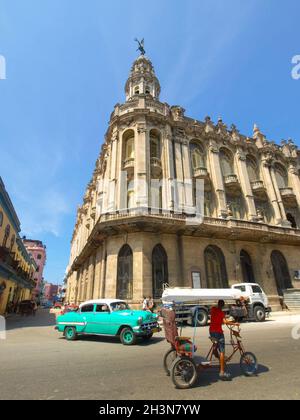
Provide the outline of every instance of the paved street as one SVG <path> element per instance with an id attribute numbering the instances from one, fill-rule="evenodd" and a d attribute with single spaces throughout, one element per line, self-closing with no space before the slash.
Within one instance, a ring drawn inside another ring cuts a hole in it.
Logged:
<path id="1" fill-rule="evenodd" d="M 292 326 L 300 322 L 300 315 L 276 317 L 262 324 L 251 323 L 242 325 L 242 333 L 246 349 L 255 353 L 260 364 L 258 376 L 249 379 L 239 374 L 238 355 L 229 368 L 233 376 L 233 382 L 227 383 L 218 381 L 217 371 L 210 368 L 201 374 L 196 388 L 188 390 L 175 390 L 170 378 L 165 375 L 162 366 L 163 353 L 169 348 L 161 333 L 149 342 L 130 347 L 122 346 L 117 339 L 94 337 L 86 337 L 74 342 L 68 342 L 53 328 L 55 316 L 49 315 L 48 310 L 40 310 L 35 317 L 22 318 L 18 316 L 7 320 L 7 340 L 0 340 L 0 393 L 1 399 L 179 399 L 263 399 L 267 398 L 278 399 L 300 399 L 300 366 L 299 362 L 300 340 L 291 339 Z M 209 345 L 207 328 L 197 329 L 197 343 L 200 354 L 205 354 Z M 191 328 L 186 328 L 183 335 L 191 335 Z"/>

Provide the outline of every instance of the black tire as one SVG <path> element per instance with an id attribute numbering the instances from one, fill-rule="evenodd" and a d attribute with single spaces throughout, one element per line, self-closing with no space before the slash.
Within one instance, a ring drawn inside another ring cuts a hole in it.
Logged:
<path id="1" fill-rule="evenodd" d="M 256 357 L 253 353 L 249 352 L 246 352 L 241 356 L 240 361 L 240 368 L 243 374 L 248 377 L 255 375 L 257 372 L 258 366 Z"/>
<path id="2" fill-rule="evenodd" d="M 171 371 L 170 373 L 172 381 L 176 388 L 181 389 L 187 389 L 192 388 L 195 384 L 197 380 L 198 375 L 197 370 L 195 363 L 192 358 L 186 357 L 177 357 L 173 363 L 171 367 Z"/>
<path id="3" fill-rule="evenodd" d="M 208 315 L 207 311 L 203 309 L 198 309 L 200 310 L 196 311 L 195 316 L 197 316 L 197 325 L 200 326 L 206 326 L 208 323 Z M 195 318 L 194 320 L 194 326 L 195 324 Z"/>
<path id="4" fill-rule="evenodd" d="M 173 363 L 177 356 L 176 350 L 173 348 L 171 348 L 165 353 L 163 361 L 163 366 L 167 376 L 170 376 L 171 367 Z"/>
<path id="5" fill-rule="evenodd" d="M 64 335 L 67 341 L 73 341 L 77 339 L 77 335 L 76 328 L 74 327 L 66 327 L 64 331 Z"/>
<path id="6" fill-rule="evenodd" d="M 258 306 L 254 308 L 254 317 L 256 322 L 264 322 L 266 318 L 265 309 L 263 307 L 259 306 Z"/>
<path id="7" fill-rule="evenodd" d="M 137 339 L 134 333 L 130 327 L 127 327 L 123 328 L 120 335 L 120 339 L 123 345 L 132 345 L 136 344 Z"/>

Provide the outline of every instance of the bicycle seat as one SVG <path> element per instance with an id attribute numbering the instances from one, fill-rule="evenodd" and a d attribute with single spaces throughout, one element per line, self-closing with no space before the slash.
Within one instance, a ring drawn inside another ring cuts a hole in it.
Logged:
<path id="1" fill-rule="evenodd" d="M 211 337 L 209 337 L 213 344 L 214 343 L 218 343 L 219 341 L 217 338 L 213 337 L 209 336 Z"/>

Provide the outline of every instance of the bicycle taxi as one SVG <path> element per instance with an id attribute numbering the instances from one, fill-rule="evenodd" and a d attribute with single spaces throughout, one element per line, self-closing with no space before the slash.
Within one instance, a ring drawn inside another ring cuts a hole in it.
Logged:
<path id="1" fill-rule="evenodd" d="M 194 386 L 202 370 L 219 366 L 219 358 L 218 341 L 214 338 L 210 337 L 211 345 L 205 357 L 198 356 L 195 342 L 197 323 L 193 325 L 193 337 L 182 335 L 183 326 L 176 318 L 176 312 L 180 310 L 187 302 L 194 303 L 204 303 L 210 306 L 214 305 L 221 299 L 225 301 L 227 305 L 235 302 L 237 298 L 236 294 L 234 295 L 229 291 L 215 288 L 212 295 L 212 289 L 201 289 L 201 293 L 197 293 L 197 289 L 189 289 L 191 292 L 185 291 L 184 295 L 176 293 L 168 296 L 167 300 L 163 300 L 163 307 L 161 311 L 166 339 L 171 345 L 170 349 L 164 354 L 163 365 L 166 372 L 171 378 L 176 388 L 185 389 L 190 388 Z M 245 351 L 240 333 L 241 329 L 239 325 L 229 325 L 225 324 L 229 331 L 230 338 L 227 341 L 227 345 L 231 350 L 225 358 L 226 364 L 230 362 L 236 353 L 240 353 L 240 368 L 242 373 L 246 376 L 252 376 L 256 374 L 257 370 L 257 360 L 254 354 Z M 196 315 L 193 319 L 197 319 Z"/>

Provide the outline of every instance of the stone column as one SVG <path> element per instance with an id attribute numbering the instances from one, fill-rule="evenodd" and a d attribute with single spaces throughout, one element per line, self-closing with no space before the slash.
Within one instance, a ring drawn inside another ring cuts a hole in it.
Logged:
<path id="1" fill-rule="evenodd" d="M 110 176 L 111 156 L 111 149 L 109 145 L 106 152 L 107 158 L 106 157 L 107 164 L 103 179 L 103 205 L 104 213 L 109 212 L 109 186 Z"/>
<path id="2" fill-rule="evenodd" d="M 172 211 L 174 208 L 174 195 L 173 190 L 174 176 L 174 161 L 172 140 L 172 136 L 170 130 L 164 135 L 163 142 L 163 150 L 164 152 L 162 166 L 163 164 L 163 173 L 164 179 L 163 192 L 163 196 L 165 200 L 165 209 Z"/>
<path id="3" fill-rule="evenodd" d="M 118 143 L 117 152 L 116 179 L 116 210 L 125 209 L 127 204 L 126 199 L 127 201 L 127 195 L 125 190 L 123 189 L 127 190 L 127 175 L 124 170 L 123 172 L 123 157 L 124 159 L 123 150 L 123 136 L 119 135 L 117 145 Z"/>
<path id="4" fill-rule="evenodd" d="M 116 209 L 116 187 L 117 167 L 117 163 L 118 135 L 116 132 L 112 135 L 111 144 L 110 166 L 109 175 L 109 179 L 108 200 L 108 210 L 112 212 L 117 210 Z"/>
<path id="5" fill-rule="evenodd" d="M 102 246 L 100 246 L 97 250 L 95 258 L 95 265 L 94 280 L 93 297 L 94 299 L 98 299 L 102 296 L 100 295 L 101 291 L 100 289 L 101 283 L 101 274 L 102 250 Z"/>
<path id="6" fill-rule="evenodd" d="M 105 290 L 105 294 L 106 298 L 116 298 L 117 280 L 117 271 L 118 253 L 114 253 L 108 252 L 107 257 L 106 279 Z"/>
<path id="7" fill-rule="evenodd" d="M 132 299 L 134 303 L 138 303 L 141 301 L 143 292 L 143 252 L 142 235 L 138 233 L 134 239 L 133 258 L 133 274 L 132 272 L 133 278 L 133 292 Z"/>
<path id="8" fill-rule="evenodd" d="M 135 192 L 135 197 L 136 207 L 146 209 L 148 208 L 148 200 L 147 177 L 147 164 L 149 157 L 146 152 L 147 148 L 148 133 L 146 127 L 146 121 L 140 121 L 137 126 L 137 129 L 135 137 L 135 186 L 134 184 Z"/>
<path id="9" fill-rule="evenodd" d="M 275 219 L 275 223 L 280 225 L 282 221 L 282 217 L 276 194 L 274 187 L 273 181 L 270 170 L 270 165 L 271 165 L 267 160 L 263 160 L 262 165 L 262 172 L 264 180 L 265 185 L 267 190 L 267 193 L 271 201 L 272 206 L 274 213 Z"/>
<path id="10" fill-rule="evenodd" d="M 245 154 L 241 150 L 237 150 L 237 159 L 236 159 L 238 171 L 240 176 L 239 176 L 242 189 L 244 195 L 248 210 L 248 216 L 249 220 L 253 221 L 257 220 L 256 208 L 254 198 L 250 181 L 248 173 Z"/>
<path id="11" fill-rule="evenodd" d="M 91 255 L 89 258 L 88 262 L 87 273 L 87 286 L 86 299 L 89 300 L 93 298 L 94 283 L 95 275 L 95 255 Z"/>
<path id="12" fill-rule="evenodd" d="M 106 290 L 106 275 L 107 269 L 106 250 L 106 239 L 103 243 L 102 249 L 101 262 L 100 282 L 100 296 L 101 298 L 105 298 L 107 297 Z"/>
<path id="13" fill-rule="evenodd" d="M 82 298 L 82 267 L 80 267 L 77 272 L 77 291 L 76 302 L 77 304 L 81 302 Z"/>
<path id="14" fill-rule="evenodd" d="M 210 139 L 209 146 L 209 150 L 208 157 L 210 162 L 211 174 L 212 182 L 215 188 L 216 193 L 218 217 L 223 217 L 223 218 L 227 217 L 226 196 L 224 186 L 223 177 L 221 169 L 219 154 L 219 150 L 214 140 Z"/>
<path id="15" fill-rule="evenodd" d="M 183 180 L 184 180 L 182 156 L 181 141 L 179 138 L 175 138 L 175 159 L 176 177 L 175 194 L 176 194 L 174 202 L 174 211 L 176 211 L 180 213 L 184 210 L 185 199 L 184 194 L 184 184 Z"/>
<path id="16" fill-rule="evenodd" d="M 279 206 L 280 211 L 282 220 L 281 223 L 285 225 L 287 221 L 286 220 L 286 214 L 284 205 L 282 200 L 280 191 L 278 186 L 276 177 L 275 170 L 274 166 L 272 165 L 270 168 L 270 172 L 274 190 L 277 198 L 277 202 Z M 289 227 L 289 223 L 288 221 L 288 225 Z"/>
<path id="17" fill-rule="evenodd" d="M 183 167 L 184 184 L 185 194 L 185 211 L 188 213 L 193 213 L 193 187 L 191 169 L 190 157 L 189 148 L 189 144 L 187 140 L 183 140 L 182 145 Z"/>

